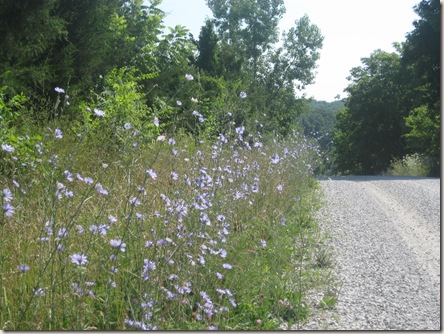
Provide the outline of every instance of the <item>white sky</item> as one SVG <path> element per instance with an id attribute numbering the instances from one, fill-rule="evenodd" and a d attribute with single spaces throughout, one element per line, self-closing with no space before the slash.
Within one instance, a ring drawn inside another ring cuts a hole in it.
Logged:
<path id="1" fill-rule="evenodd" d="M 345 97 L 344 89 L 349 83 L 346 79 L 350 72 L 351 68 L 361 65 L 360 59 L 369 56 L 374 50 L 379 49 L 389 52 L 395 51 L 391 45 L 395 42 L 403 42 L 407 33 L 413 30 L 413 21 L 418 18 L 412 8 L 421 0 L 284 0 L 286 13 L 280 23 L 281 32 L 294 26 L 294 22 L 305 14 L 309 16 L 311 22 L 319 27 L 324 38 L 324 43 L 316 72 L 315 84 L 308 86 L 305 91 L 307 97 L 313 97 L 318 100 L 333 101 L 336 94 Z M 159 8 L 168 13 L 164 21 L 166 26 L 173 26 L 180 24 L 188 28 L 197 40 L 202 25 L 206 17 L 212 17 L 212 13 L 206 5 L 205 0 L 163 0 Z"/>

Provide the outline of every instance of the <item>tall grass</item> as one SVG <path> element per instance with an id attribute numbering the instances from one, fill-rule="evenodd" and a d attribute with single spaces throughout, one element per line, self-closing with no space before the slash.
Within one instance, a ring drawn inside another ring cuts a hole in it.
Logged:
<path id="1" fill-rule="evenodd" d="M 301 323 L 311 313 L 304 300 L 306 292 L 321 281 L 314 280 L 317 262 L 313 255 L 318 247 L 317 226 L 311 215 L 317 204 L 317 184 L 312 175 L 312 165 L 318 156 L 316 147 L 297 133 L 285 140 L 263 143 L 260 134 L 246 136 L 242 127 L 234 129 L 230 136 L 220 134 L 216 140 L 199 140 L 180 133 L 173 137 L 159 136 L 157 141 L 139 143 L 130 126 L 126 125 L 117 149 L 104 148 L 105 142 L 71 130 L 68 124 L 55 124 L 45 132 L 25 164 L 5 145 L 2 152 L 2 161 L 16 167 L 0 177 L 2 209 L 0 216 L 1 243 L 0 248 L 0 327 L 7 330 L 41 330 L 200 329 L 238 330 L 243 329 L 277 329 L 282 322 Z"/>

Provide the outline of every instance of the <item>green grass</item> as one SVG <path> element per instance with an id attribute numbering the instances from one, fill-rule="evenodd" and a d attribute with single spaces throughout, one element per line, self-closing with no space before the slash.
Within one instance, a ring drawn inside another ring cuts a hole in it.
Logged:
<path id="1" fill-rule="evenodd" d="M 64 138 L 54 138 L 54 127 L 42 134 L 40 154 L 35 147 L 27 157 L 26 166 L 14 159 L 14 153 L 2 152 L 1 159 L 11 167 L 0 175 L 0 187 L 12 191 L 12 201 L 3 190 L 1 201 L 15 208 L 13 215 L 7 217 L 5 208 L 0 216 L 1 241 L 0 327 L 6 330 L 115 330 L 145 328 L 193 330 L 216 328 L 220 330 L 253 330 L 278 329 L 281 322 L 302 323 L 311 313 L 304 299 L 309 289 L 323 289 L 325 282 L 321 268 L 329 266 L 329 259 L 321 247 L 319 234 L 313 214 L 319 205 L 318 185 L 312 175 L 311 165 L 318 154 L 308 141 L 296 135 L 282 142 L 260 143 L 260 138 L 233 137 L 229 140 L 196 140 L 185 135 L 160 141 L 137 141 L 129 134 L 115 147 L 103 147 L 107 140 L 70 131 L 68 126 L 59 123 Z M 78 265 L 72 262 L 72 254 L 85 254 L 88 263 Z M 119 242 L 125 243 L 125 248 L 111 246 Z M 28 265 L 30 270 L 22 270 L 20 265 Z"/>

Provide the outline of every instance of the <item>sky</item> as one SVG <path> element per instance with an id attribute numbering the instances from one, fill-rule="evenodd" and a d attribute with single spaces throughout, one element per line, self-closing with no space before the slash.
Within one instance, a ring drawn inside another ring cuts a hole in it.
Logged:
<path id="1" fill-rule="evenodd" d="M 279 28 L 281 32 L 287 31 L 306 13 L 310 19 L 311 23 L 319 27 L 324 38 L 323 47 L 320 51 L 320 59 L 317 64 L 315 83 L 306 87 L 305 91 L 300 93 L 317 100 L 332 102 L 338 94 L 342 98 L 347 96 L 343 90 L 350 84 L 346 79 L 349 75 L 352 68 L 361 65 L 361 58 L 369 57 L 372 52 L 378 49 L 389 52 L 394 52 L 393 43 L 405 41 L 406 34 L 414 29 L 413 23 L 418 17 L 412 8 L 421 0 L 284 0 L 286 13 L 280 22 Z M 205 0 L 163 0 L 159 8 L 167 13 L 164 22 L 166 26 L 184 25 L 197 38 L 206 17 L 212 18 L 212 12 L 206 5 Z"/>

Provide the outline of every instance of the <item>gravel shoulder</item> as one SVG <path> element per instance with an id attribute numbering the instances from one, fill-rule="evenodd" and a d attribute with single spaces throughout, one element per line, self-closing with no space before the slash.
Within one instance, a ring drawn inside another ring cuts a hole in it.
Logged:
<path id="1" fill-rule="evenodd" d="M 318 310 L 310 321 L 299 328 L 307 330 L 441 330 L 440 299 L 440 179 L 433 178 L 376 176 L 354 176 L 352 177 L 327 177 L 320 180 L 325 203 L 318 215 L 321 230 L 329 236 L 329 243 L 334 260 L 332 271 L 338 283 L 342 285 L 336 305 L 333 310 Z M 309 301 L 316 308 L 322 296 L 318 296 Z"/>

